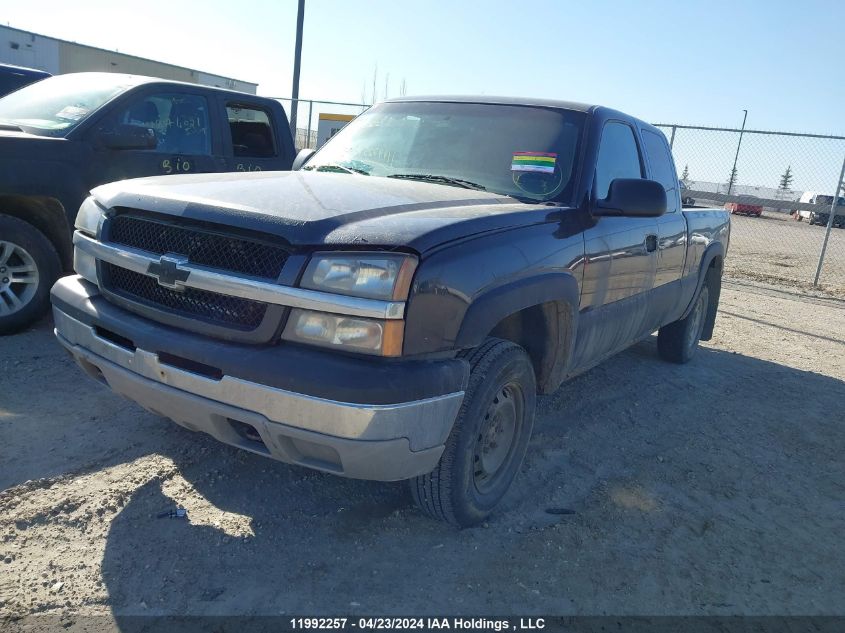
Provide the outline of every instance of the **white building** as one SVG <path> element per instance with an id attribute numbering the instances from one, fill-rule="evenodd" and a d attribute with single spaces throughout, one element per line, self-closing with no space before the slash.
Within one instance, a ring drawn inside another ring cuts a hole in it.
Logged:
<path id="1" fill-rule="evenodd" d="M 124 73 L 148 76 L 218 87 L 256 94 L 257 84 L 112 51 L 67 41 L 0 25 L 0 63 L 10 64 L 43 70 L 55 74 L 91 71 Z"/>

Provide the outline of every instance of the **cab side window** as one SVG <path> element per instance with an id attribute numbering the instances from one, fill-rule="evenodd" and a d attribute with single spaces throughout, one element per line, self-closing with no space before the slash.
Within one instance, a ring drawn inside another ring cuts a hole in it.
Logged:
<path id="1" fill-rule="evenodd" d="M 208 103 L 205 97 L 186 94 L 157 94 L 139 98 L 118 114 L 117 123 L 127 125 L 134 125 L 155 130 L 158 143 L 155 151 L 165 153 L 192 155 L 207 155 L 211 153 L 211 140 Z"/>
<path id="2" fill-rule="evenodd" d="M 595 188 L 597 199 L 603 199 L 607 197 L 610 184 L 615 178 L 643 178 L 642 165 L 635 137 L 631 127 L 621 122 L 611 121 L 604 126 L 601 139 L 596 167 L 595 182 Z"/>
<path id="3" fill-rule="evenodd" d="M 667 213 L 673 213 L 679 209 L 678 181 L 672 157 L 665 139 L 661 135 L 648 130 L 642 130 L 642 136 L 645 153 L 648 159 L 652 178 L 664 186 L 667 198 Z"/>
<path id="4" fill-rule="evenodd" d="M 269 158 L 278 155 L 269 116 L 265 110 L 252 106 L 229 103 L 227 107 L 227 116 L 232 139 L 233 153 L 235 157 Z"/>

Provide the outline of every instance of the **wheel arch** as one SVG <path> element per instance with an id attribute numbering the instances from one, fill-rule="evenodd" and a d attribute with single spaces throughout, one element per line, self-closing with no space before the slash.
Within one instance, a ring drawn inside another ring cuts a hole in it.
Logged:
<path id="1" fill-rule="evenodd" d="M 46 196 L 10 195 L 0 195 L 0 213 L 17 218 L 33 226 L 46 236 L 53 245 L 59 255 L 63 270 L 68 271 L 72 269 L 73 249 L 72 245 L 71 230 L 64 207 L 58 199 Z"/>
<path id="2" fill-rule="evenodd" d="M 576 329 L 580 292 L 577 281 L 572 274 L 554 272 L 520 280 L 489 290 L 475 299 L 466 311 L 456 339 L 456 347 L 463 349 L 477 347 L 489 336 L 511 341 L 523 347 L 532 359 L 539 393 L 549 393 L 559 386 L 568 364 Z"/>
<path id="3" fill-rule="evenodd" d="M 709 275 L 715 275 L 719 280 L 722 276 L 725 252 L 724 247 L 720 241 L 710 244 L 705 252 L 700 265 L 698 282 L 693 296 L 682 317 L 686 318 L 690 313 L 701 290 Z M 710 294 L 708 308 L 702 333 L 701 340 L 711 340 L 713 332 L 720 294 L 721 284 L 709 287 Z"/>

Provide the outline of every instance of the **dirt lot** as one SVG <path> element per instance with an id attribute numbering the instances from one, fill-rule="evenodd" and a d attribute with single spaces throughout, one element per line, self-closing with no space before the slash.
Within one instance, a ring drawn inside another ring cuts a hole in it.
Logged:
<path id="1" fill-rule="evenodd" d="M 730 255 L 726 260 L 726 267 L 731 275 L 757 281 L 778 283 L 785 281 L 792 285 L 809 288 L 814 279 L 827 227 L 816 225 L 810 226 L 806 221 L 796 222 L 785 214 L 766 211 L 761 218 L 732 215 Z M 845 299 L 845 229 L 832 228 L 819 281 L 827 291 Z"/>
<path id="2" fill-rule="evenodd" d="M 725 289 L 715 337 L 687 367 L 658 361 L 653 340 L 643 343 L 540 400 L 536 430 L 522 474 L 500 511 L 485 526 L 459 532 L 421 517 L 411 505 L 405 486 L 351 481 L 296 468 L 232 449 L 144 412 L 82 375 L 53 340 L 50 322 L 0 344 L 0 615 L 55 614 L 69 625 L 87 614 L 105 614 L 118 621 L 133 614 L 514 614 L 845 614 L 845 550 L 842 546 L 842 520 L 845 515 L 845 426 L 845 302 L 731 282 Z M 156 518 L 178 504 L 188 509 L 188 519 Z"/>

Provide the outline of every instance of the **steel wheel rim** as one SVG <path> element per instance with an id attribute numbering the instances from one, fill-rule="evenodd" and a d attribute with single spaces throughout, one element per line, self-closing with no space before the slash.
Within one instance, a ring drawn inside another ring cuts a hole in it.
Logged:
<path id="1" fill-rule="evenodd" d="M 515 449 L 516 440 L 522 421 L 524 407 L 521 389 L 514 383 L 508 383 L 498 390 L 485 414 L 476 440 L 473 458 L 474 480 L 475 486 L 479 492 L 486 493 L 497 484 L 499 477 L 506 468 Z"/>
<path id="2" fill-rule="evenodd" d="M 39 284 L 39 272 L 35 261 L 31 254 L 18 244 L 0 240 L 0 316 L 8 316 L 21 310 L 33 300 Z"/>
<path id="3" fill-rule="evenodd" d="M 700 293 L 692 315 L 691 314 L 692 321 L 688 336 L 690 337 L 688 341 L 688 346 L 694 346 L 699 339 L 703 328 L 707 302 L 706 289 Z"/>

